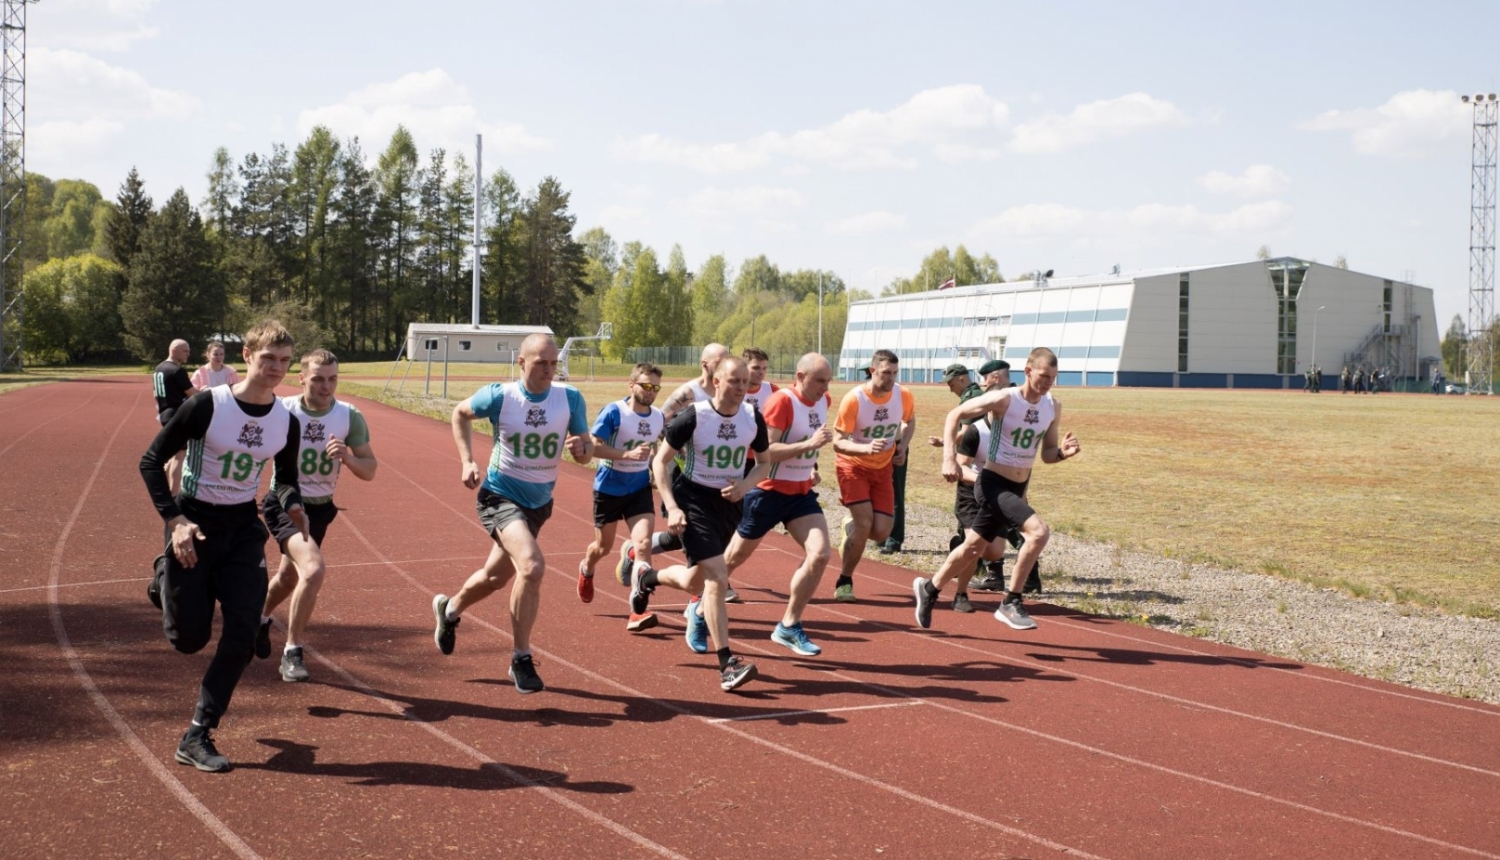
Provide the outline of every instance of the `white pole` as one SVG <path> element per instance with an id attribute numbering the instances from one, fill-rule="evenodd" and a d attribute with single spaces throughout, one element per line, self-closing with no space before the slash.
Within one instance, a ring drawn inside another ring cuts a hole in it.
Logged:
<path id="1" fill-rule="evenodd" d="M 819 276 L 818 320 L 818 343 L 817 350 L 820 355 L 823 353 L 823 276 L 820 271 Z"/>
<path id="2" fill-rule="evenodd" d="M 482 135 L 476 134 L 475 180 L 474 187 L 475 200 L 474 205 L 473 276 L 471 316 L 473 325 L 476 329 L 480 324 L 481 258 L 482 212 L 483 205 L 482 194 L 483 183 L 482 174 Z"/>

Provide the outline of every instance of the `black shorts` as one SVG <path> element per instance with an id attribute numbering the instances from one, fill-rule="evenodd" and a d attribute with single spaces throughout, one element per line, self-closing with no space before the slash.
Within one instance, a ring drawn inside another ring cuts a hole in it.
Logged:
<path id="1" fill-rule="evenodd" d="M 496 536 L 513 521 L 524 519 L 533 538 L 537 537 L 544 523 L 550 518 L 553 508 L 553 502 L 549 501 L 540 508 L 527 508 L 512 500 L 481 486 L 476 499 L 476 508 L 481 524 L 492 537 Z"/>
<path id="2" fill-rule="evenodd" d="M 957 486 L 955 499 L 954 512 L 959 524 L 958 530 L 960 534 L 972 526 L 973 521 L 979 510 L 980 504 L 974 493 L 975 485 L 960 482 Z"/>
<path id="3" fill-rule="evenodd" d="M 285 551 L 287 540 L 300 532 L 288 514 L 282 507 L 275 493 L 267 493 L 262 502 L 262 514 L 269 530 L 280 548 Z M 331 502 L 326 503 L 308 503 L 303 506 L 308 519 L 310 536 L 320 548 L 329 526 L 337 516 L 337 507 Z"/>
<path id="4" fill-rule="evenodd" d="M 969 527 L 987 542 L 992 542 L 1012 527 L 1019 528 L 1036 513 L 1026 501 L 1025 496 L 1029 482 L 1013 482 L 987 469 L 981 472 L 974 488 L 979 509 Z"/>
<path id="5" fill-rule="evenodd" d="M 603 493 L 596 490 L 594 494 L 594 524 L 598 529 L 614 522 L 630 520 L 638 516 L 649 516 L 653 514 L 652 491 L 649 484 L 637 491 L 625 496 L 616 496 Z"/>
<path id="6" fill-rule="evenodd" d="M 743 539 L 760 540 L 778 524 L 785 524 L 808 516 L 822 514 L 822 509 L 817 500 L 819 495 L 814 491 L 792 495 L 777 491 L 754 488 L 747 492 L 742 504 L 744 514 L 738 526 L 737 532 Z"/>
<path id="7" fill-rule="evenodd" d="M 681 537 L 685 554 L 690 566 L 711 558 L 723 555 L 742 517 L 742 504 L 730 502 L 723 498 L 719 490 L 702 486 L 680 477 L 674 484 L 674 497 L 687 518 L 687 526 Z"/>

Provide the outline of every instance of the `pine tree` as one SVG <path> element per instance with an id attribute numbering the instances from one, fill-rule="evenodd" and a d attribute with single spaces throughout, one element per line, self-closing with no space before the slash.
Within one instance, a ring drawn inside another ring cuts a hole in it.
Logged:
<path id="1" fill-rule="evenodd" d="M 200 216 L 192 206 L 185 192 L 180 187 L 160 210 L 148 220 L 140 235 L 139 249 L 128 268 L 128 286 L 119 312 L 126 332 L 126 347 L 145 360 L 162 354 L 170 340 L 181 337 L 201 345 L 224 317 L 225 295 Z"/>
<path id="2" fill-rule="evenodd" d="M 144 192 L 144 185 L 135 167 L 132 167 L 120 189 L 116 199 L 116 206 L 112 212 L 106 226 L 106 241 L 110 258 L 119 265 L 127 269 L 140 247 L 141 234 L 153 211 L 153 200 Z"/>

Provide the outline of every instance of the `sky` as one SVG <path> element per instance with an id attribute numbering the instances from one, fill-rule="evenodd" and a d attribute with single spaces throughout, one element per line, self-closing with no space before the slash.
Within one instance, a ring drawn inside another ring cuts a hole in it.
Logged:
<path id="1" fill-rule="evenodd" d="M 691 268 L 720 253 L 733 265 L 762 253 L 784 271 L 819 267 L 873 294 L 940 245 L 993 255 L 1005 275 L 1052 268 L 1058 276 L 1249 260 L 1260 248 L 1393 278 L 1434 288 L 1440 332 L 1468 309 L 1472 110 L 1458 94 L 1497 92 L 1497 2 L 1031 2 L 676 0 L 590 2 L 263 0 L 256 4 L 171 0 L 42 0 L 27 10 L 27 168 L 50 177 L 88 179 L 112 199 L 133 165 L 159 206 L 179 186 L 199 203 L 214 150 L 224 145 L 236 161 L 280 143 L 293 149 L 319 123 L 343 138 L 357 136 L 372 161 L 402 123 L 424 154 L 438 148 L 472 157 L 476 133 L 484 136 L 483 170 L 506 169 L 523 190 L 552 175 L 569 191 L 579 230 L 601 226 L 618 242 L 641 241 L 665 257 L 679 243 Z"/>

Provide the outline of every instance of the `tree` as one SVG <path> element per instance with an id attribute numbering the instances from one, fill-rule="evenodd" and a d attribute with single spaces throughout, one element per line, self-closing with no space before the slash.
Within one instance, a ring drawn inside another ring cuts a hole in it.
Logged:
<path id="1" fill-rule="evenodd" d="M 296 268 L 302 273 L 300 303 L 319 305 L 319 319 L 326 320 L 326 310 L 313 296 L 321 294 L 328 285 L 328 249 L 329 215 L 332 198 L 338 185 L 341 156 L 339 143 L 327 127 L 320 125 L 313 128 L 308 137 L 294 152 L 291 167 L 291 181 L 288 192 L 297 227 Z"/>
<path id="2" fill-rule="evenodd" d="M 225 234 L 229 229 L 235 201 L 239 196 L 240 190 L 233 163 L 226 147 L 220 146 L 214 152 L 211 169 L 207 175 L 208 187 L 202 206 L 207 226 L 217 234 Z M 132 167 L 132 177 L 135 171 Z"/>
<path id="3" fill-rule="evenodd" d="M 523 201 L 516 223 L 522 264 L 520 270 L 526 288 L 519 302 L 522 312 L 522 324 L 549 326 L 560 338 L 577 334 L 578 310 L 579 302 L 592 286 L 584 279 L 585 259 L 583 248 L 571 235 L 576 218 L 568 212 L 570 196 L 556 179 L 549 176 L 540 182 L 535 193 Z"/>
<path id="4" fill-rule="evenodd" d="M 1349 268 L 1347 260 L 1343 254 L 1340 254 L 1335 257 L 1334 266 L 1337 268 L 1345 270 Z"/>
<path id="5" fill-rule="evenodd" d="M 1263 244 L 1256 250 L 1256 258 L 1261 261 L 1270 260 L 1272 253 L 1268 245 Z"/>
<path id="6" fill-rule="evenodd" d="M 1463 380 L 1467 365 L 1467 354 L 1468 334 L 1464 320 L 1460 315 L 1455 314 L 1441 343 L 1441 353 L 1445 374 L 1452 379 Z"/>
<path id="7" fill-rule="evenodd" d="M 23 226 L 23 268 L 28 270 L 51 259 L 45 225 L 51 216 L 52 204 L 55 188 L 53 181 L 44 175 L 36 172 L 27 172 L 25 179 L 25 222 Z"/>
<path id="8" fill-rule="evenodd" d="M 680 245 L 674 245 L 670 253 L 663 286 L 660 308 L 654 316 L 659 322 L 660 333 L 655 339 L 657 345 L 674 345 L 693 329 L 692 318 L 693 314 L 692 297 L 690 292 L 692 275 L 688 270 L 683 252 Z"/>
<path id="9" fill-rule="evenodd" d="M 724 255 L 714 255 L 706 260 L 693 280 L 691 287 L 691 297 L 693 325 L 690 344 L 707 344 L 713 340 L 728 311 L 729 301 L 729 273 Z"/>
<path id="10" fill-rule="evenodd" d="M 64 179 L 55 183 L 50 212 L 44 223 L 43 229 L 47 239 L 49 257 L 67 257 L 92 251 L 95 243 L 94 227 L 96 222 L 96 211 L 102 209 L 107 215 L 108 207 L 96 186 L 85 181 Z"/>
<path id="11" fill-rule="evenodd" d="M 952 252 L 945 246 L 936 249 L 923 259 L 916 274 L 911 278 L 896 277 L 883 290 L 883 295 L 891 295 L 936 290 L 951 278 L 957 286 L 966 286 L 1005 282 L 997 263 L 988 253 L 976 258 L 961 244 Z"/>
<path id="12" fill-rule="evenodd" d="M 335 317 L 342 324 L 341 341 L 349 351 L 372 348 L 368 334 L 375 329 L 367 316 L 367 299 L 373 293 L 376 276 L 377 228 L 374 221 L 377 194 L 372 175 L 366 166 L 359 140 L 355 137 L 342 146 L 338 185 L 330 205 L 331 224 L 328 237 L 328 287 L 321 297 L 319 324 L 331 330 Z"/>
<path id="13" fill-rule="evenodd" d="M 22 284 L 27 304 L 25 318 L 25 344 L 28 352 L 43 360 L 85 361 L 89 358 L 118 352 L 122 344 L 122 329 L 116 283 L 121 275 L 120 266 L 91 253 L 48 261 L 27 274 Z"/>
<path id="14" fill-rule="evenodd" d="M 583 248 L 585 257 L 584 277 L 590 287 L 590 294 L 581 301 L 579 326 L 583 332 L 597 331 L 600 323 L 608 320 L 603 311 L 603 299 L 612 285 L 615 274 L 619 266 L 618 249 L 612 237 L 601 227 L 593 227 L 579 236 L 578 241 Z"/>
<path id="15" fill-rule="evenodd" d="M 386 148 L 377 161 L 374 177 L 378 192 L 375 220 L 380 237 L 379 285 L 373 297 L 380 312 L 379 334 L 382 348 L 391 349 L 399 335 L 395 308 L 406 301 L 408 289 L 407 279 L 415 242 L 418 219 L 417 199 L 420 180 L 417 148 L 409 132 L 403 125 L 398 126 Z"/>
<path id="16" fill-rule="evenodd" d="M 659 339 L 659 330 L 653 319 L 658 309 L 664 281 L 654 251 L 638 242 L 626 242 L 614 281 L 602 302 L 603 315 L 613 323 L 613 338 L 604 344 L 606 354 L 621 361 L 630 348 L 662 345 Z"/>
<path id="17" fill-rule="evenodd" d="M 120 267 L 122 272 L 128 268 L 139 249 L 141 233 L 152 214 L 153 200 L 144 192 L 144 184 L 133 166 L 117 193 L 116 205 L 112 211 L 105 229 L 106 242 L 110 258 Z"/>
<path id="18" fill-rule="evenodd" d="M 517 297 L 523 288 L 520 247 L 521 237 L 518 232 L 517 219 L 520 209 L 520 196 L 513 179 L 504 169 L 494 171 L 484 188 L 484 231 L 485 254 L 482 260 L 481 288 L 482 294 L 482 316 L 493 323 L 519 320 L 521 315 Z"/>
<path id="19" fill-rule="evenodd" d="M 147 223 L 140 236 L 140 249 L 128 268 L 128 286 L 120 308 L 127 349 L 144 360 L 160 354 L 171 340 L 179 337 L 200 343 L 213 333 L 225 314 L 225 295 L 199 215 L 192 206 L 181 187 Z"/>

